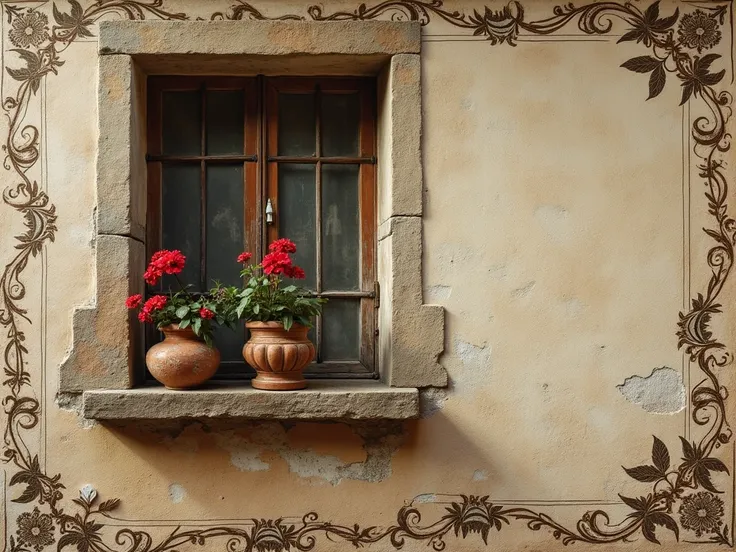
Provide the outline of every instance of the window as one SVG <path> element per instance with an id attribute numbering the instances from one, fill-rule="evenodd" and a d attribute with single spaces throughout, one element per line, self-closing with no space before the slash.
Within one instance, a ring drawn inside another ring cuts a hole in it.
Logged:
<path id="1" fill-rule="evenodd" d="M 147 225 L 146 247 L 148 257 L 158 248 L 181 249 L 189 261 L 181 279 L 195 291 L 208 290 L 214 279 L 228 285 L 239 285 L 238 253 L 248 249 L 259 259 L 270 242 L 280 237 L 290 237 L 299 247 L 294 261 L 305 269 L 307 276 L 302 284 L 319 296 L 329 299 L 310 334 L 317 350 L 317 360 L 306 372 L 313 377 L 375 377 L 376 302 L 376 151 L 375 80 L 366 78 L 304 78 L 148 77 Z M 240 355 L 246 336 L 242 323 L 235 333 L 225 328 L 214 336 L 223 357 L 219 377 L 232 378 L 252 374 Z M 176 288 L 176 282 L 164 279 L 150 294 Z M 149 345 L 159 338 L 153 330 L 146 338 Z"/>

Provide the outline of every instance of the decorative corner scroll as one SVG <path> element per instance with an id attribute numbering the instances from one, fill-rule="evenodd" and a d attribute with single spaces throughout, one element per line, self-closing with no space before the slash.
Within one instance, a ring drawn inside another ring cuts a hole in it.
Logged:
<path id="1" fill-rule="evenodd" d="M 105 520 L 119 503 L 117 498 L 98 503 L 96 492 L 83 491 L 73 500 L 77 513 L 71 514 L 64 509 L 62 475 L 47 475 L 23 441 L 24 435 L 38 425 L 42 406 L 35 397 L 25 359 L 28 353 L 23 326 L 31 323 L 24 301 L 23 274 L 28 265 L 52 241 L 57 230 L 55 206 L 28 174 L 39 159 L 40 129 L 24 120 L 43 79 L 63 69 L 62 53 L 75 39 L 93 37 L 93 25 L 103 17 L 187 19 L 187 14 L 165 11 L 161 0 L 102 0 L 84 8 L 75 0 L 68 0 L 68 4 L 52 3 L 51 19 L 40 7 L 3 4 L 14 61 L 4 70 L 18 84 L 14 94 L 1 102 L 9 123 L 4 146 L 4 166 L 18 182 L 4 191 L 3 202 L 23 217 L 26 231 L 16 237 L 16 252 L 0 276 L 0 326 L 6 330 L 7 342 L 3 350 L 5 427 L 3 460 L 15 469 L 8 485 L 21 491 L 12 501 L 34 506 L 18 516 L 9 543 L 11 552 L 39 552 L 55 543 L 59 551 L 71 546 L 82 552 L 120 550 L 140 552 L 165 552 L 219 540 L 228 551 L 257 551 L 314 550 L 318 537 L 341 540 L 357 547 L 386 540 L 397 550 L 408 540 L 425 542 L 437 550 L 444 550 L 447 535 L 465 539 L 476 533 L 486 545 L 492 533 L 520 520 L 531 530 L 546 529 L 565 544 L 629 542 L 638 535 L 657 544 L 665 531 L 679 540 L 684 532 L 706 542 L 733 546 L 732 529 L 726 524 L 720 473 L 733 477 L 717 453 L 733 437 L 726 419 L 727 392 L 717 375 L 731 360 L 731 354 L 712 332 L 711 319 L 725 309 L 719 298 L 733 266 L 736 223 L 727 210 L 728 184 L 723 161 L 731 146 L 727 124 L 731 115 L 731 94 L 717 89 L 726 72 L 711 69 L 721 56 L 706 52 L 721 42 L 728 6 L 704 5 L 684 13 L 661 14 L 658 0 L 644 9 L 631 2 L 606 1 L 577 7 L 571 4 L 556 6 L 548 18 L 527 22 L 522 2 L 513 1 L 498 11 L 487 8 L 467 14 L 445 9 L 443 0 L 386 0 L 370 6 L 362 3 L 355 10 L 326 13 L 320 5 L 309 6 L 305 15 L 267 15 L 250 3 L 239 0 L 226 11 L 213 13 L 210 19 L 361 20 L 384 18 L 421 21 L 425 25 L 436 18 L 488 40 L 491 45 L 516 45 L 521 35 L 548 35 L 574 24 L 585 35 L 609 35 L 616 19 L 628 26 L 617 42 L 636 42 L 649 52 L 622 62 L 623 69 L 648 75 L 648 100 L 658 96 L 670 80 L 681 86 L 681 104 L 697 100 L 706 107 L 708 115 L 693 120 L 691 134 L 705 190 L 710 225 L 703 230 L 713 242 L 705 260 L 712 273 L 706 287 L 693 298 L 690 310 L 679 315 L 677 334 L 680 346 L 704 375 L 691 391 L 692 421 L 703 430 L 703 437 L 693 442 L 681 437 L 682 459 L 676 462 L 664 442 L 654 436 L 651 463 L 624 469 L 631 478 L 648 485 L 640 497 L 619 496 L 630 512 L 621 520 L 615 521 L 605 509 L 584 513 L 573 528 L 564 526 L 543 512 L 493 503 L 487 496 L 458 495 L 447 502 L 443 516 L 426 523 L 415 504 L 400 508 L 395 524 L 385 527 L 336 524 L 320 521 L 316 513 L 307 513 L 296 524 L 282 519 L 249 519 L 235 526 L 188 530 L 178 529 L 157 543 L 149 531 L 125 527 L 116 531 L 113 543 L 104 539 Z"/>

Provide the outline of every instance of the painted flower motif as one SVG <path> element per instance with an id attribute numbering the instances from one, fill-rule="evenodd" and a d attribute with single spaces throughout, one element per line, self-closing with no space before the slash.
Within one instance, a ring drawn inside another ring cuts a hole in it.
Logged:
<path id="1" fill-rule="evenodd" d="M 17 533 L 19 540 L 39 552 L 45 547 L 55 543 L 54 532 L 55 530 L 51 516 L 47 514 L 41 514 L 36 506 L 32 512 L 23 512 L 17 519 L 18 528 Z"/>
<path id="2" fill-rule="evenodd" d="M 692 49 L 696 49 L 700 53 L 713 47 L 719 43 L 722 35 L 715 18 L 709 16 L 701 10 L 695 10 L 694 12 L 684 15 L 681 20 L 679 25 L 678 32 L 680 42 L 685 46 Z"/>
<path id="3" fill-rule="evenodd" d="M 462 535 L 463 539 L 467 537 L 469 533 L 479 533 L 487 546 L 488 536 L 491 529 L 501 530 L 502 522 L 508 524 L 508 520 L 503 513 L 503 507 L 490 503 L 487 496 L 482 497 L 472 496 L 463 496 L 463 503 L 454 503 L 446 509 L 448 513 L 444 515 L 443 519 L 453 519 L 453 528 L 456 536 Z"/>
<path id="4" fill-rule="evenodd" d="M 257 552 L 284 552 L 292 549 L 291 545 L 295 544 L 293 537 L 293 527 L 288 528 L 282 524 L 280 519 L 278 520 L 261 520 L 256 522 L 253 535 L 253 543 L 254 547 Z"/>
<path id="5" fill-rule="evenodd" d="M 724 503 L 720 498 L 709 492 L 699 492 L 685 497 L 679 509 L 681 526 L 694 532 L 699 538 L 703 533 L 713 533 L 719 530 L 724 512 Z"/>
<path id="6" fill-rule="evenodd" d="M 37 47 L 48 38 L 48 19 L 46 15 L 40 12 L 31 10 L 26 13 L 19 15 L 13 20 L 12 27 L 9 33 L 10 40 L 13 45 L 20 48 L 27 48 L 32 45 Z"/>

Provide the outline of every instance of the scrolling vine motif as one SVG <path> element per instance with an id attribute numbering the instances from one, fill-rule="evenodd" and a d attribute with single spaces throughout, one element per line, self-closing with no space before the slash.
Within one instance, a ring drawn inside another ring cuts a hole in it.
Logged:
<path id="1" fill-rule="evenodd" d="M 732 357 L 710 329 L 712 315 L 722 312 L 719 298 L 733 265 L 736 223 L 727 210 L 728 187 L 723 158 L 731 147 L 727 124 L 731 114 L 731 95 L 715 89 L 726 73 L 710 71 L 719 55 L 702 53 L 719 44 L 727 8 L 709 5 L 680 16 L 679 10 L 662 18 L 657 1 L 644 10 L 629 2 L 598 2 L 575 8 L 572 4 L 555 7 L 550 18 L 527 22 L 523 5 L 515 0 L 500 10 L 486 9 L 468 14 L 445 9 L 442 0 L 386 0 L 373 5 L 360 4 L 355 10 L 326 13 L 317 4 L 307 8 L 306 15 L 267 15 L 243 0 L 238 0 L 227 11 L 212 13 L 211 19 L 368 20 L 384 17 L 415 20 L 427 25 L 435 17 L 496 44 L 515 46 L 520 34 L 547 35 L 575 23 L 581 32 L 595 36 L 610 33 L 616 18 L 629 26 L 618 42 L 642 43 L 650 53 L 627 60 L 621 67 L 649 76 L 649 100 L 663 92 L 668 76 L 676 78 L 682 89 L 681 103 L 700 98 L 710 114 L 696 118 L 690 128 L 712 224 L 703 231 L 715 242 L 705 259 L 712 273 L 706 289 L 693 298 L 690 310 L 680 314 L 678 329 L 679 344 L 705 376 L 691 391 L 692 420 L 706 431 L 697 443 L 681 437 L 682 461 L 674 466 L 665 443 L 654 437 L 651 464 L 624 469 L 635 480 L 650 484 L 649 492 L 639 497 L 619 496 L 631 513 L 615 525 L 605 510 L 586 512 L 572 529 L 544 514 L 524 507 L 496 505 L 486 497 L 460 495 L 450 502 L 442 518 L 424 525 L 418 508 L 409 504 L 398 511 L 396 524 L 383 528 L 339 525 L 320 521 L 316 513 L 308 513 L 299 521 L 253 519 L 238 527 L 218 527 L 185 531 L 178 529 L 156 544 L 149 532 L 124 528 L 116 532 L 115 546 L 129 552 L 167 552 L 221 538 L 230 551 L 255 552 L 314 549 L 318 536 L 340 539 L 357 547 L 386 540 L 397 550 L 408 540 L 422 541 L 441 551 L 449 534 L 464 538 L 475 532 L 487 544 L 490 533 L 519 520 L 533 530 L 546 529 L 565 544 L 580 542 L 595 544 L 628 541 L 639 533 L 648 541 L 658 543 L 657 527 L 671 531 L 678 540 L 681 528 L 716 543 L 731 546 L 731 534 L 724 522 L 724 506 L 712 474 L 729 471 L 715 452 L 732 437 L 724 411 L 728 394 L 717 375 Z M 24 66 L 5 70 L 19 84 L 15 94 L 2 100 L 9 124 L 3 165 L 18 181 L 3 193 L 4 202 L 23 216 L 26 232 L 15 237 L 17 253 L 5 267 L 0 280 L 0 325 L 8 331 L 3 357 L 6 393 L 3 403 L 7 417 L 3 459 L 17 468 L 9 483 L 24 486 L 14 502 L 38 504 L 18 517 L 16 537 L 10 537 L 11 552 L 37 552 L 56 542 L 58 550 L 74 545 L 79 552 L 108 552 L 116 548 L 104 541 L 102 519 L 118 505 L 117 498 L 99 503 L 95 492 L 86 488 L 73 501 L 80 510 L 72 515 L 64 511 L 61 475 L 48 476 L 23 442 L 23 433 L 38 426 L 41 404 L 33 397 L 22 325 L 32 323 L 24 307 L 25 289 L 21 276 L 31 258 L 37 256 L 56 233 L 56 212 L 47 195 L 28 174 L 39 159 L 40 129 L 23 121 L 43 79 L 65 64 L 59 55 L 78 38 L 93 37 L 91 27 L 102 17 L 186 19 L 186 14 L 165 11 L 160 0 L 102 0 L 85 9 L 75 0 L 70 0 L 68 13 L 53 5 L 54 24 L 49 27 L 48 15 L 36 9 L 5 5 L 10 41 Z"/>

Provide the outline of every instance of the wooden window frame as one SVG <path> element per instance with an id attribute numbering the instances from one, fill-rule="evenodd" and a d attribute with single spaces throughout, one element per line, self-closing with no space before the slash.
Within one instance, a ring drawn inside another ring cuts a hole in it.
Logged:
<path id="1" fill-rule="evenodd" d="M 260 259 L 270 242 L 278 238 L 278 165 L 285 163 L 305 163 L 316 164 L 317 295 L 326 298 L 354 298 L 360 301 L 360 342 L 359 361 L 329 361 L 310 366 L 304 374 L 313 378 L 378 378 L 377 355 L 377 312 L 379 295 L 376 272 L 377 231 L 376 133 L 377 129 L 375 79 L 363 77 L 280 77 L 150 76 L 148 80 L 147 104 L 147 170 L 146 258 L 161 247 L 162 232 L 161 221 L 162 166 L 166 163 L 200 163 L 201 220 L 200 283 L 207 290 L 205 278 L 206 248 L 206 164 L 214 162 L 242 162 L 244 167 L 244 247 Z M 321 244 L 321 168 L 323 164 L 359 164 L 360 285 L 358 291 L 331 291 L 322 289 Z M 162 154 L 162 103 L 163 91 L 203 90 L 200 156 L 175 156 Z M 320 110 L 320 95 L 324 93 L 359 93 L 361 105 L 359 151 L 358 157 L 321 157 Z M 240 89 L 245 91 L 244 150 L 242 155 L 206 155 L 206 90 L 220 90 Z M 280 92 L 315 92 L 316 112 L 316 155 L 301 157 L 278 156 L 278 96 Z M 247 365 L 223 362 L 216 379 L 248 378 L 254 375 Z M 274 210 L 274 224 L 265 225 L 264 215 L 266 198 L 271 199 Z M 156 329 L 148 327 L 146 342 L 150 344 L 156 340 Z M 316 328 L 318 350 L 322 337 L 322 325 L 319 317 Z"/>

